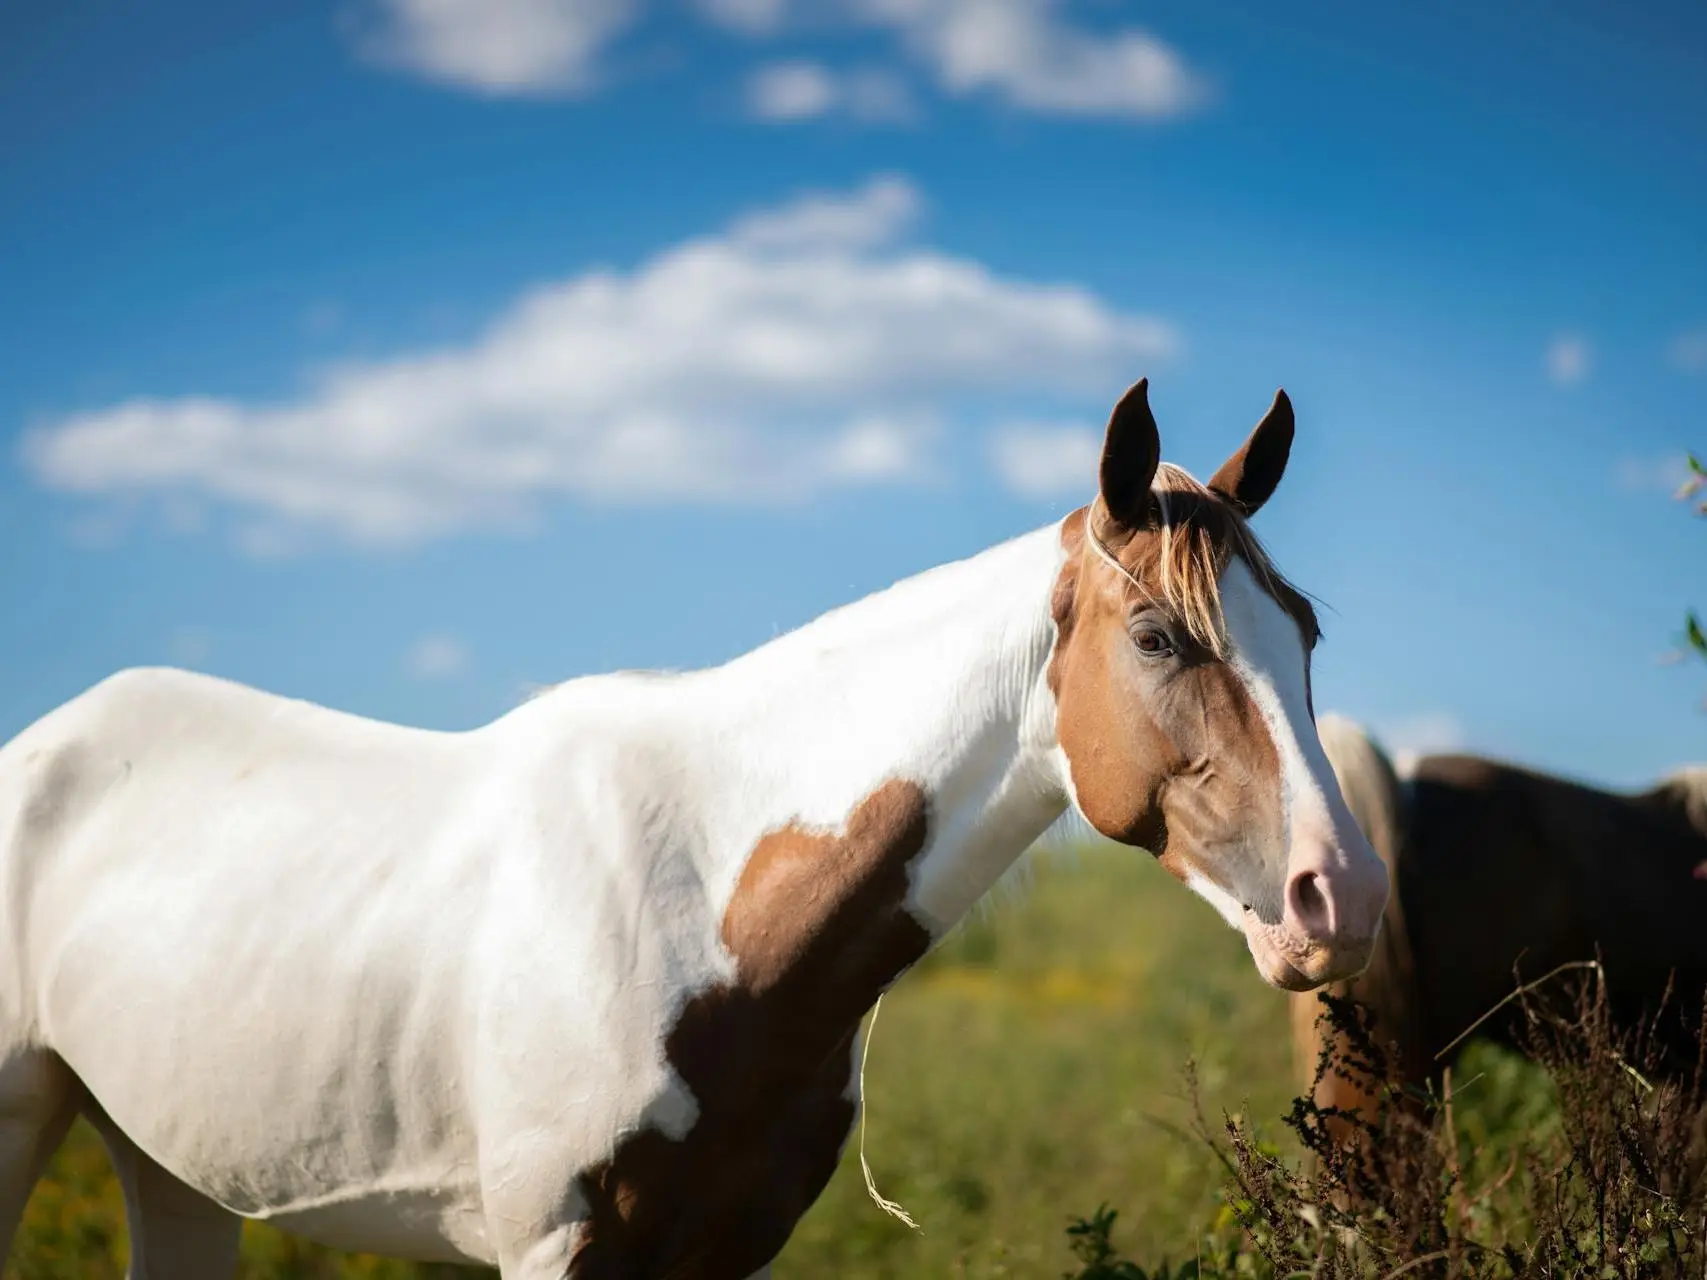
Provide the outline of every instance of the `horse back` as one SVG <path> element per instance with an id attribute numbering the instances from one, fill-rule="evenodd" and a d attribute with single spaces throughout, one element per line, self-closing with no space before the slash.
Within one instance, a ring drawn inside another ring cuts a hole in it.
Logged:
<path id="1" fill-rule="evenodd" d="M 1679 983 L 1674 996 L 1699 1011 L 1707 969 L 1707 885 L 1692 874 L 1707 852 L 1707 838 L 1679 814 L 1638 796 L 1615 793 L 1475 756 L 1436 756 L 1420 762 L 1415 783 L 1415 858 L 1403 890 L 1410 906 L 1431 1044 L 1438 1051 L 1523 981 L 1539 978 L 1564 964 L 1601 959 L 1618 1015 L 1627 1021 L 1655 1012 L 1669 982 Z M 1508 1016 L 1490 1020 L 1483 1031 L 1509 1040 L 1516 1020 Z"/>
<path id="2" fill-rule="evenodd" d="M 468 1110 L 472 946 L 487 908 L 489 874 L 468 834 L 481 783 L 453 737 L 393 728 L 185 672 L 122 672 L 47 715 L 0 751 L 0 869 L 4 893 L 4 1054 L 24 1042 L 61 1056 L 115 1124 L 176 1176 L 238 1213 L 280 1218 L 332 1243 L 374 1195 L 454 1223 L 438 1234 L 477 1243 L 469 1180 L 473 1149 Z M 401 1090 L 386 1063 L 407 1063 L 411 1087 Z M 366 1246 L 413 1247 L 407 1231 Z"/>

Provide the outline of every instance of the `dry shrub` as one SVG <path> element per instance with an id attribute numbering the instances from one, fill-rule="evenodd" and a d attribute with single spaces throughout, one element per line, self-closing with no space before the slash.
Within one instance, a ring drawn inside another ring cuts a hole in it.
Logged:
<path id="1" fill-rule="evenodd" d="M 1378 1100 L 1371 1116 L 1296 1099 L 1286 1122 L 1307 1153 L 1303 1162 L 1289 1162 L 1258 1142 L 1245 1125 L 1228 1120 L 1222 1141 L 1203 1131 L 1227 1165 L 1235 1192 L 1234 1211 L 1252 1246 L 1277 1273 L 1350 1278 L 1403 1274 L 1421 1277 L 1657 1277 L 1707 1274 L 1707 1191 L 1699 1141 L 1703 1111 L 1704 1038 L 1696 1034 L 1694 1060 L 1679 1071 L 1670 1037 L 1655 1032 L 1676 1016 L 1667 1003 L 1645 1023 L 1625 1030 L 1614 1022 L 1603 972 L 1596 965 L 1571 980 L 1519 988 L 1520 1046 L 1553 1078 L 1559 1124 L 1540 1134 L 1516 1135 L 1514 1156 L 1503 1171 L 1468 1179 L 1448 1094 L 1407 1092 L 1398 1075 L 1395 1052 L 1372 1036 L 1367 1012 L 1351 1002 L 1323 996 L 1324 1014 L 1334 1031 L 1317 1065 L 1318 1082 L 1329 1070 L 1362 1077 Z"/>
<path id="2" fill-rule="evenodd" d="M 1302 1159 L 1261 1140 L 1245 1121 L 1229 1117 L 1214 1128 L 1197 1111 L 1197 1133 L 1227 1169 L 1225 1230 L 1210 1233 L 1198 1258 L 1172 1275 L 1282 1277 L 1356 1280 L 1536 1277 L 1707 1277 L 1707 1162 L 1703 1158 L 1707 1045 L 1701 1016 L 1691 1010 L 1687 1057 L 1678 1056 L 1680 1016 L 1669 1000 L 1643 1024 L 1624 1028 L 1614 1020 L 1602 970 L 1595 964 L 1518 990 L 1512 1001 L 1520 1048 L 1550 1074 L 1556 1096 L 1557 1120 L 1526 1133 L 1506 1134 L 1510 1156 L 1497 1162 L 1460 1140 L 1449 1082 L 1437 1092 L 1406 1089 L 1399 1076 L 1396 1053 L 1375 1038 L 1367 1011 L 1352 1002 L 1323 995 L 1324 1017 L 1338 1035 L 1326 1035 L 1316 1080 L 1331 1071 L 1362 1078 L 1375 1102 L 1372 1115 L 1296 1099 L 1285 1123 L 1303 1149 Z M 1115 1270 L 1119 1260 L 1103 1251 L 1081 1275 L 1154 1276 L 1169 1271 Z M 1197 1089 L 1188 1068 L 1188 1091 L 1195 1102 Z"/>

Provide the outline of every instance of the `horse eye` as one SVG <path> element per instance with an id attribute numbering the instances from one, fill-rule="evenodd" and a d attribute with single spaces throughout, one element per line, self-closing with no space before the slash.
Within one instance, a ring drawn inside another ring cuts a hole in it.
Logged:
<path id="1" fill-rule="evenodd" d="M 1147 628 L 1138 632 L 1134 637 L 1138 650 L 1147 656 L 1162 657 L 1172 653 L 1173 647 L 1171 640 L 1164 632 L 1153 628 Z"/>

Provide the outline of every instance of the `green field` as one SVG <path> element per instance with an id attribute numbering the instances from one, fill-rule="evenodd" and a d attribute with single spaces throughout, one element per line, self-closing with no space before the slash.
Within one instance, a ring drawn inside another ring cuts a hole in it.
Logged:
<path id="1" fill-rule="evenodd" d="M 1204 1149 L 1170 1131 L 1187 1116 L 1179 1074 L 1188 1057 L 1196 1057 L 1208 1104 L 1271 1120 L 1293 1095 L 1284 997 L 1260 983 L 1240 938 L 1142 854 L 1100 848 L 1040 861 L 1023 892 L 1002 895 L 896 987 L 884 1003 L 869 1055 L 867 1153 L 881 1192 L 905 1205 L 924 1228 L 916 1234 L 886 1216 L 867 1198 L 854 1145 L 829 1190 L 802 1223 L 776 1267 L 778 1277 L 1058 1276 L 1071 1265 L 1062 1230 L 1069 1214 L 1088 1214 L 1103 1200 L 1122 1210 L 1117 1241 L 1145 1261 L 1192 1254 L 1196 1235 L 1214 1212 L 1219 1172 Z M 37 1192 L 6 1276 L 39 1278 L 123 1276 L 122 1206 L 97 1140 L 80 1125 Z M 468 1274 L 331 1254 L 249 1225 L 243 1274 L 254 1277 L 405 1277 Z"/>

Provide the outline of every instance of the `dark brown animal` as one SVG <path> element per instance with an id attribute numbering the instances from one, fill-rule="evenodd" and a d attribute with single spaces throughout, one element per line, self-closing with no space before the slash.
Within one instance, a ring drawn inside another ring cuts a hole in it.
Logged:
<path id="1" fill-rule="evenodd" d="M 1694 1068 L 1698 1020 L 1707 992 L 1707 882 L 1697 873 L 1707 862 L 1707 768 L 1685 769 L 1641 793 L 1617 793 L 1471 755 L 1424 756 L 1401 777 L 1378 746 L 1360 728 L 1338 717 L 1322 716 L 1319 732 L 1350 809 L 1391 872 L 1393 889 L 1374 958 L 1364 974 L 1329 989 L 1369 1007 L 1377 1036 L 1397 1050 L 1396 1064 L 1407 1085 L 1436 1083 L 1464 1032 L 1515 990 L 1571 962 L 1601 960 L 1614 1019 L 1629 1027 L 1664 1011 L 1653 1029 L 1665 1061 L 1677 1072 Z M 1325 1029 L 1316 995 L 1290 996 L 1296 1064 L 1306 1091 L 1313 1079 Z M 1318 1105 L 1371 1109 L 1366 1083 L 1329 1073 L 1316 1091 Z M 1521 1050 L 1515 1000 L 1478 1026 L 1475 1033 Z"/>

